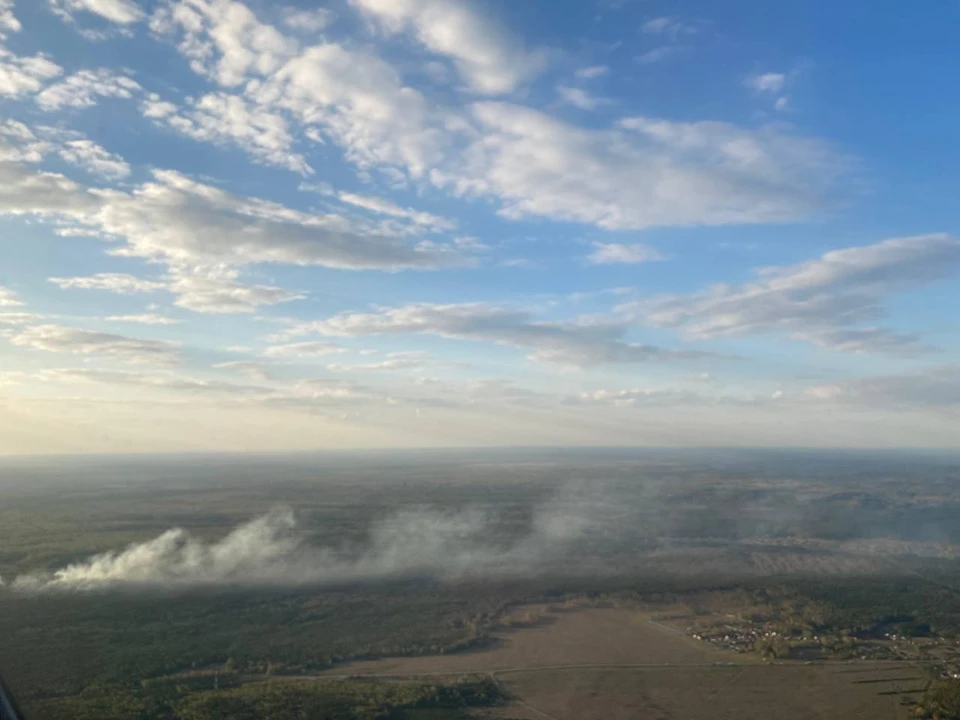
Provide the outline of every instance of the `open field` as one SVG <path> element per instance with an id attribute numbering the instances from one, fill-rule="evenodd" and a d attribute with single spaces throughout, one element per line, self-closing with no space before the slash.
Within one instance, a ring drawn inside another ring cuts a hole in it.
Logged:
<path id="1" fill-rule="evenodd" d="M 894 691 L 896 685 L 922 688 L 923 680 L 893 680 L 923 675 L 911 666 L 884 664 L 858 664 L 855 668 L 836 665 L 762 665 L 731 667 L 674 667 L 635 669 L 588 669 L 513 673 L 500 679 L 504 688 L 522 701 L 504 709 L 501 716 L 533 720 L 662 720 L 702 718 L 713 720 L 901 720 L 910 716 L 897 694 L 881 694 Z"/>
<path id="2" fill-rule="evenodd" d="M 395 658 L 356 662 L 327 671 L 327 675 L 408 675 L 438 673 L 474 673 L 545 667 L 602 665 L 606 666 L 655 664 L 694 665 L 718 662 L 761 662 L 756 659 L 717 650 L 650 621 L 649 615 L 629 609 L 588 608 L 568 611 L 548 613 L 533 627 L 495 633 L 492 648 L 451 655 Z"/>
<path id="3" fill-rule="evenodd" d="M 960 670 L 960 468 L 942 461 L 805 455 L 682 453 L 468 456 L 454 453 L 399 457 L 216 458 L 87 460 L 73 465 L 0 462 L 0 670 L 31 719 L 182 720 L 243 717 L 302 718 L 316 707 L 337 720 L 367 720 L 389 711 L 399 718 L 599 718 L 863 719 L 905 718 L 898 690 L 922 690 L 928 674 L 947 679 Z M 464 681 L 495 691 L 460 706 Z M 786 659 L 830 658 L 812 665 Z"/>
<path id="4" fill-rule="evenodd" d="M 477 711 L 484 717 L 571 720 L 666 720 L 670 718 L 735 718 L 739 720 L 837 720 L 899 720 L 908 716 L 898 691 L 924 688 L 926 673 L 914 665 L 902 663 L 765 663 L 758 657 L 719 650 L 651 620 L 650 614 L 628 609 L 589 608 L 547 613 L 534 626 L 496 634 L 495 647 L 451 656 L 396 658 L 352 663 L 324 673 L 327 677 L 374 676 L 401 678 L 448 677 L 463 674 L 489 674 L 516 700 L 503 709 Z"/>

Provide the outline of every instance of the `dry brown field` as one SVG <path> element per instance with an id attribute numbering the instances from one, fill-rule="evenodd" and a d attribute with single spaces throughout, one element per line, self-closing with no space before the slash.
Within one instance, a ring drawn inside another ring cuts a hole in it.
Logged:
<path id="1" fill-rule="evenodd" d="M 588 608 L 546 613 L 533 626 L 499 632 L 492 648 L 456 655 L 382 659 L 353 663 L 327 672 L 328 676 L 358 675 L 390 677 L 490 674 L 516 699 L 510 706 L 485 713 L 480 717 L 537 720 L 808 720 L 904 720 L 909 714 L 896 691 L 923 687 L 923 671 L 905 663 L 766 663 L 756 656 L 718 650 L 652 620 L 651 615 L 636 610 Z"/>

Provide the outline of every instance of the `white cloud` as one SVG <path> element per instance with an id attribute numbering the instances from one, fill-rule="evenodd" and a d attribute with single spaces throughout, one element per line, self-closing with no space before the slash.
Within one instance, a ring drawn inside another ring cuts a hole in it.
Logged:
<path id="1" fill-rule="evenodd" d="M 873 352 L 880 352 L 907 357 L 911 357 L 921 354 L 934 351 L 935 348 L 921 344 L 919 335 L 915 333 L 898 333 L 878 327 L 866 327 L 862 328 L 820 328 L 792 333 L 793 338 L 810 342 L 819 347 L 837 351 L 858 353 Z"/>
<path id="2" fill-rule="evenodd" d="M 53 148 L 53 144 L 36 136 L 32 130 L 23 123 L 9 119 L 0 122 L 0 162 L 39 163 Z"/>
<path id="3" fill-rule="evenodd" d="M 665 45 L 646 51 L 635 57 L 635 61 L 639 64 L 644 65 L 654 65 L 665 61 L 676 56 L 687 52 L 689 48 L 679 45 Z"/>
<path id="4" fill-rule="evenodd" d="M 148 372 L 83 368 L 55 368 L 31 374 L 19 374 L 13 381 L 28 380 L 74 385 L 84 383 L 138 389 L 165 400 L 171 396 L 180 395 L 190 400 L 208 400 L 234 408 L 272 408 L 312 414 L 342 413 L 344 409 L 387 403 L 389 396 L 342 380 L 318 380 L 300 381 L 292 385 L 276 386 L 261 384 L 243 384 L 193 377 L 163 370 Z M 250 377 L 256 371 L 251 367 L 231 366 L 224 364 L 216 369 L 231 371 Z M 5 377 L 0 373 L 0 382 Z"/>
<path id="5" fill-rule="evenodd" d="M 267 347 L 263 354 L 268 357 L 275 358 L 300 358 L 324 356 L 346 352 L 348 350 L 342 346 L 333 343 L 316 341 L 303 342 L 277 345 Z"/>
<path id="6" fill-rule="evenodd" d="M 431 52 L 448 57 L 454 62 L 461 77 L 473 91 L 484 94 L 498 94 L 511 92 L 538 74 L 545 65 L 545 54 L 527 51 L 520 41 L 465 0 L 351 0 L 353 5 L 375 20 L 388 32 L 409 31 Z"/>
<path id="7" fill-rule="evenodd" d="M 30 214 L 47 215 L 69 215 L 81 214 L 95 208 L 99 201 L 76 183 L 59 174 L 33 171 L 17 163 L 9 162 L 0 162 L 0 215 L 26 215 Z"/>
<path id="8" fill-rule="evenodd" d="M 774 109 L 778 111 L 784 111 L 789 109 L 790 103 L 789 97 L 785 95 L 781 95 L 787 84 L 788 78 L 787 74 L 771 72 L 749 76 L 744 83 L 746 86 L 756 93 L 766 95 L 779 95 L 774 102 Z"/>
<path id="9" fill-rule="evenodd" d="M 167 372 L 141 372 L 117 370 L 58 368 L 41 372 L 40 377 L 48 381 L 69 382 L 82 382 L 135 387 L 151 390 L 180 392 L 198 396 L 209 395 L 231 397 L 267 396 L 277 392 L 271 388 L 200 379 Z"/>
<path id="10" fill-rule="evenodd" d="M 141 257 L 179 265 L 203 265 L 267 263 L 285 263 L 353 269 L 382 269 L 425 268 L 462 264 L 464 258 L 455 247 L 433 243 L 410 244 L 401 237 L 377 234 L 334 215 L 313 215 L 255 198 L 241 197 L 195 181 L 173 171 L 154 171 L 154 181 L 142 184 L 129 193 L 116 190 L 90 191 L 59 175 L 37 173 L 10 163 L 0 163 L 0 214 L 35 214 L 62 217 L 111 238 L 121 238 L 127 242 L 113 254 Z M 237 286 L 220 284 L 225 293 Z"/>
<path id="11" fill-rule="evenodd" d="M 142 314 L 118 315 L 107 316 L 105 320 L 112 322 L 134 323 L 138 324 L 155 325 L 168 325 L 179 324 L 178 320 L 165 316 L 153 313 L 144 313 Z"/>
<path id="12" fill-rule="evenodd" d="M 890 295 L 941 280 L 960 269 L 960 240 L 943 234 L 921 236 L 891 239 L 873 245 L 829 251 L 817 259 L 790 266 L 764 268 L 758 271 L 759 281 L 740 285 L 718 285 L 690 296 L 669 296 L 622 306 L 622 310 L 656 326 L 681 328 L 691 337 L 702 339 L 741 336 L 754 333 L 784 331 L 824 347 L 859 352 L 871 350 L 910 352 L 918 350 L 915 336 L 898 334 L 876 327 L 849 329 L 884 315 L 882 301 Z"/>
<path id="13" fill-rule="evenodd" d="M 629 243 L 631 244 L 595 242 L 593 252 L 587 257 L 590 262 L 596 264 L 611 264 L 615 263 L 632 264 L 667 260 L 669 258 L 662 254 L 654 248 L 648 245 L 640 243 Z"/>
<path id="14" fill-rule="evenodd" d="M 28 57 L 17 56 L 0 45 L 0 96 L 17 96 L 33 94 L 41 90 L 46 83 L 62 74 L 63 69 L 43 53 Z"/>
<path id="15" fill-rule="evenodd" d="M 583 89 L 564 85 L 559 85 L 557 88 L 557 93 L 562 102 L 584 110 L 593 110 L 600 106 L 614 104 L 609 98 L 601 97 L 593 95 Z"/>
<path id="16" fill-rule="evenodd" d="M 178 296 L 174 303 L 180 307 L 200 313 L 239 313 L 252 312 L 264 305 L 272 305 L 305 298 L 305 294 L 270 285 L 250 285 L 238 281 L 239 274 L 235 271 L 221 268 L 208 269 L 198 268 L 187 270 L 180 268 L 173 268 L 169 276 L 168 290 Z"/>
<path id="17" fill-rule="evenodd" d="M 101 146 L 87 139 L 67 140 L 61 147 L 58 152 L 65 161 L 83 168 L 95 175 L 110 179 L 117 179 L 127 177 L 130 173 L 130 166 L 120 156 L 110 152 Z"/>
<path id="18" fill-rule="evenodd" d="M 843 168 L 843 162 L 820 142 L 787 134 L 770 127 L 751 130 L 720 122 L 679 123 L 638 117 L 621 120 L 617 129 L 587 131 L 534 110 L 504 103 L 483 102 L 473 106 L 473 114 L 485 133 L 462 154 L 462 166 L 448 173 L 435 172 L 433 180 L 462 194 L 499 197 L 503 204 L 501 214 L 512 219 L 537 216 L 595 224 L 608 229 L 638 229 L 659 226 L 682 226 L 780 222 L 806 218 L 828 203 L 828 191 Z"/>
<path id="19" fill-rule="evenodd" d="M 435 230 L 450 230 L 456 226 L 456 222 L 425 212 L 403 207 L 389 200 L 383 198 L 346 192 L 340 192 L 337 196 L 340 201 L 375 213 L 408 220 L 416 225 Z"/>
<path id="20" fill-rule="evenodd" d="M 237 360 L 239 361 L 231 361 L 215 364 L 212 368 L 230 371 L 256 381 L 265 382 L 272 379 L 272 375 L 267 365 L 261 362 Z"/>
<path id="21" fill-rule="evenodd" d="M 630 117 L 609 130 L 583 129 L 528 108 L 488 102 L 474 104 L 465 111 L 428 102 L 421 92 L 405 85 L 396 69 L 368 51 L 325 41 L 305 49 L 230 0 L 193 0 L 193 4 L 169 3 L 155 18 L 154 26 L 182 37 L 181 52 L 194 60 L 195 69 L 227 85 L 244 83 L 243 98 L 273 115 L 293 117 L 307 138 L 335 142 L 358 168 L 424 178 L 457 194 L 498 197 L 505 217 L 518 218 L 534 215 L 596 224 L 610 229 L 643 228 L 652 226 L 778 222 L 807 218 L 832 201 L 831 189 L 847 164 L 822 143 L 790 134 L 780 128 L 747 129 L 719 122 L 677 123 Z M 429 31 L 423 28 L 443 25 L 448 17 L 468 17 L 472 12 L 452 0 L 389 3 L 378 0 L 357 0 L 363 11 L 394 30 Z M 150 99 L 144 111 L 159 118 L 180 117 L 172 108 Z M 571 100 L 594 107 L 597 99 L 579 93 Z M 249 36 L 264 40 L 245 44 L 240 40 Z"/>
<path id="22" fill-rule="evenodd" d="M 0 325 L 25 325 L 36 321 L 40 317 L 32 313 L 20 312 L 0 312 Z M 0 295 L 0 307 L 3 307 L 2 298 Z"/>
<path id="23" fill-rule="evenodd" d="M 332 24 L 336 17 L 334 12 L 326 8 L 315 8 L 307 9 L 290 7 L 283 10 L 283 22 L 290 30 L 306 33 L 317 33 L 325 29 Z"/>
<path id="24" fill-rule="evenodd" d="M 22 28 L 21 24 L 14 14 L 14 0 L 0 0 L 0 41 L 6 37 L 6 33 L 13 33 L 20 32 Z"/>
<path id="25" fill-rule="evenodd" d="M 128 25 L 144 19 L 145 15 L 138 4 L 132 0 L 50 0 L 51 9 L 66 19 L 72 19 L 75 13 L 82 11 L 88 12 L 115 23 L 123 25 Z"/>
<path id="26" fill-rule="evenodd" d="M 454 238 L 454 242 L 455 246 L 462 250 L 469 252 L 486 252 L 491 250 L 491 246 L 483 242 L 478 238 L 471 236 L 459 236 Z"/>
<path id="27" fill-rule="evenodd" d="M 103 356 L 136 363 L 153 364 L 176 364 L 179 360 L 176 343 L 136 338 L 75 328 L 52 325 L 35 325 L 28 327 L 9 337 L 10 342 L 21 347 L 51 352 Z"/>
<path id="28" fill-rule="evenodd" d="M 605 75 L 609 73 L 609 67 L 602 65 L 595 66 L 591 66 L 578 69 L 575 74 L 579 79 L 594 79 Z"/>
<path id="29" fill-rule="evenodd" d="M 188 109 L 181 111 L 176 105 L 160 100 L 159 96 L 151 95 L 141 105 L 142 112 L 157 123 L 198 141 L 237 146 L 259 163 L 285 168 L 303 175 L 310 175 L 314 172 L 302 154 L 293 151 L 294 139 L 284 118 L 280 115 L 253 105 L 241 96 L 218 92 L 204 95 L 191 103 Z"/>
<path id="30" fill-rule="evenodd" d="M 178 112 L 180 108 L 175 104 L 167 101 L 163 101 L 159 95 L 155 93 L 148 93 L 145 99 L 141 102 L 140 107 L 142 113 L 144 117 L 155 120 L 161 120 Z"/>
<path id="31" fill-rule="evenodd" d="M 775 94 L 781 92 L 786 84 L 786 75 L 782 73 L 777 73 L 771 72 L 749 76 L 745 82 L 747 87 L 759 93 L 771 93 Z"/>
<path id="32" fill-rule="evenodd" d="M 236 264 L 272 262 L 322 265 L 347 269 L 374 268 L 433 267 L 453 262 L 457 256 L 451 249 L 410 247 L 403 239 L 360 233 L 341 217 L 311 215 L 259 199 L 239 197 L 170 171 L 156 171 L 154 182 L 140 186 L 133 195 L 112 194 L 107 197 L 102 210 L 89 220 L 105 232 L 127 238 L 126 254 L 186 263 L 231 263 Z"/>
<path id="33" fill-rule="evenodd" d="M 180 307 L 202 313 L 238 313 L 253 312 L 262 306 L 286 302 L 303 298 L 304 294 L 269 285 L 250 285 L 239 281 L 237 271 L 222 267 L 186 267 L 174 266 L 162 279 L 146 279 L 119 273 L 102 273 L 87 277 L 53 278 L 48 279 L 63 289 L 85 289 L 102 290 L 125 295 L 165 291 L 176 295 L 175 304 Z"/>
<path id="34" fill-rule="evenodd" d="M 53 283 L 64 289 L 83 289 L 102 290 L 125 295 L 140 293 L 147 293 L 166 289 L 167 285 L 165 282 L 140 278 L 128 274 L 116 273 L 99 273 L 91 276 L 81 277 L 55 277 L 49 278 L 49 282 Z"/>
<path id="35" fill-rule="evenodd" d="M 573 396 L 564 399 L 565 404 L 625 407 L 671 406 L 683 403 L 691 403 L 702 402 L 706 400 L 703 396 L 692 393 L 668 389 L 644 388 L 634 388 L 622 390 L 610 390 L 602 389 Z"/>
<path id="36" fill-rule="evenodd" d="M 0 307 L 15 307 L 24 305 L 24 303 L 17 298 L 17 293 L 10 289 L 0 285 Z"/>
<path id="37" fill-rule="evenodd" d="M 130 166 L 118 155 L 111 153 L 101 146 L 86 138 L 81 133 L 48 126 L 39 126 L 31 128 L 20 122 L 8 119 L 0 122 L 0 161 L 11 162 L 39 163 L 49 154 L 56 152 L 62 160 L 82 168 L 94 175 L 110 179 L 120 179 L 130 174 Z"/>
<path id="38" fill-rule="evenodd" d="M 960 409 L 960 365 L 945 365 L 929 369 L 909 373 L 862 378 L 829 385 L 814 386 L 805 391 L 806 397 L 820 401 L 831 401 L 893 410 L 927 408 Z"/>
<path id="39" fill-rule="evenodd" d="M 151 29 L 158 34 L 174 37 L 178 40 L 178 50 L 190 60 L 193 70 L 225 86 L 241 85 L 251 72 L 263 76 L 272 74 L 299 49 L 296 41 L 283 35 L 273 27 L 260 22 L 251 10 L 242 3 L 231 0 L 169 0 L 163 2 L 151 18 Z"/>
<path id="40" fill-rule="evenodd" d="M 99 98 L 114 98 L 129 99 L 141 90 L 140 85 L 130 77 L 118 74 L 109 69 L 101 68 L 96 70 L 81 70 L 46 88 L 36 96 L 36 102 L 44 111 L 55 111 L 65 107 L 76 108 L 85 108 L 94 106 Z"/>
<path id="41" fill-rule="evenodd" d="M 663 16 L 659 16 L 651 19 L 643 23 L 640 30 L 645 34 L 650 35 L 660 35 L 675 39 L 682 36 L 686 36 L 696 34 L 699 30 L 698 24 L 690 23 L 675 17 Z"/>
<path id="42" fill-rule="evenodd" d="M 417 351 L 397 352 L 389 353 L 386 359 L 378 362 L 353 364 L 327 364 L 327 369 L 333 372 L 358 372 L 383 371 L 421 370 L 430 365 L 431 361 L 428 353 Z"/>
<path id="43" fill-rule="evenodd" d="M 696 358 L 704 354 L 690 351 L 677 351 L 626 342 L 622 339 L 627 327 L 621 324 L 597 322 L 551 322 L 535 320 L 528 312 L 480 303 L 464 304 L 423 304 L 381 309 L 374 313 L 344 313 L 323 321 L 307 323 L 289 329 L 290 334 L 317 333 L 330 336 L 358 336 L 384 334 L 434 334 L 442 337 L 489 342 L 532 350 L 530 359 L 580 367 L 611 363 L 631 363 L 651 361 L 667 361 Z"/>
<path id="44" fill-rule="evenodd" d="M 445 117 L 431 106 L 419 91 L 405 86 L 394 68 L 375 55 L 328 43 L 309 47 L 264 79 L 247 88 L 247 95 L 256 102 L 289 112 L 307 127 L 306 135 L 318 130 L 343 148 L 348 159 L 362 168 L 377 166 L 396 166 L 418 179 L 439 162 L 450 139 L 443 127 L 443 122 L 453 122 L 453 117 Z"/>

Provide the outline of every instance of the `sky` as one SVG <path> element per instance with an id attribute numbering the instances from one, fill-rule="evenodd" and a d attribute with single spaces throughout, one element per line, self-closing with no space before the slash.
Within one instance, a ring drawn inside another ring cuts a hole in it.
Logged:
<path id="1" fill-rule="evenodd" d="M 90 453 L 499 446 L 751 446 L 956 448 L 960 432 L 960 202 L 960 145 L 955 141 L 960 99 L 954 92 L 960 5 L 876 1 L 783 3 L 638 0 L 144 0 L 0 0 L 0 427 L 0 454 Z"/>

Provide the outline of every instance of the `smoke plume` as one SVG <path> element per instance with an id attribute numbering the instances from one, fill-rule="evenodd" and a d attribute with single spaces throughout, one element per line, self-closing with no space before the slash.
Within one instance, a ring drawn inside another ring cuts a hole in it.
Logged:
<path id="1" fill-rule="evenodd" d="M 476 508 L 453 512 L 428 508 L 405 509 L 372 525 L 364 543 L 319 546 L 311 544 L 292 510 L 281 507 L 240 526 L 218 541 L 206 542 L 181 528 L 170 529 L 157 537 L 122 550 L 102 553 L 51 572 L 20 575 L 12 584 L 20 591 L 89 590 L 121 586 L 162 587 L 218 585 L 289 585 L 334 583 L 418 576 L 446 579 L 499 575 L 504 576 L 537 572 L 564 553 L 573 542 L 584 536 L 594 522 L 588 511 L 571 512 L 570 502 L 552 501 L 536 508 L 527 532 L 508 542 L 498 530 L 497 517 L 488 510 Z"/>

